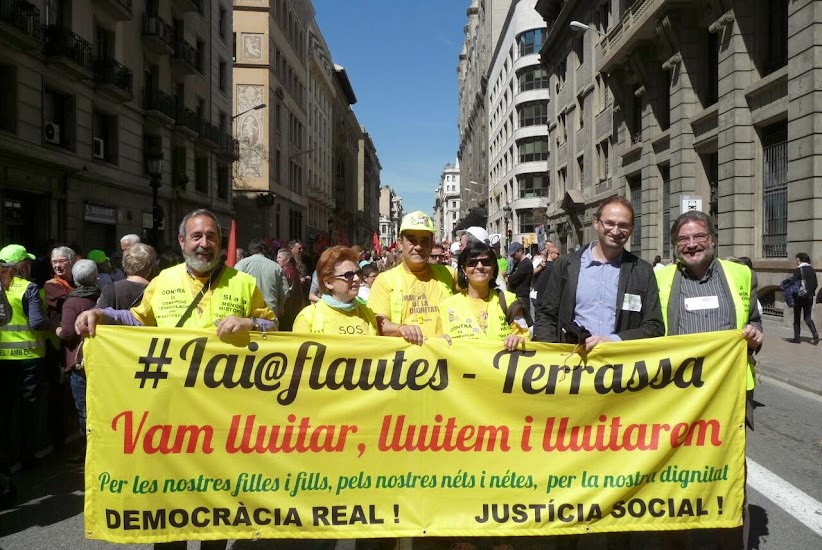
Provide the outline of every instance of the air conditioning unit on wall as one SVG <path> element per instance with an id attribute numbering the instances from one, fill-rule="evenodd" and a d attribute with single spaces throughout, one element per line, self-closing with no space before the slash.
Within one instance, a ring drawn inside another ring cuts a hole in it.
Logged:
<path id="1" fill-rule="evenodd" d="M 58 124 L 51 122 L 46 122 L 44 129 L 44 138 L 47 143 L 60 144 L 60 132 L 61 128 Z"/>
<path id="2" fill-rule="evenodd" d="M 94 158 L 101 159 L 105 159 L 105 143 L 103 139 L 97 138 L 93 138 L 93 154 Z"/>

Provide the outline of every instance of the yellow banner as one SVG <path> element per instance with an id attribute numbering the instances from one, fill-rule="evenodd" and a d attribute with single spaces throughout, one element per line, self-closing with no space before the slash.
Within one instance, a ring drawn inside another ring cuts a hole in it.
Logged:
<path id="1" fill-rule="evenodd" d="M 88 378 L 88 454 L 86 467 L 85 536 L 115 542 L 264 538 L 350 538 L 428 536 L 508 536 L 735 527 L 741 525 L 744 482 L 746 346 L 739 331 L 601 344 L 585 358 L 568 346 L 529 343 L 525 352 L 508 353 L 488 343 L 431 339 L 421 348 L 395 338 L 252 334 L 221 342 L 211 331 L 103 327 L 84 345 Z"/>

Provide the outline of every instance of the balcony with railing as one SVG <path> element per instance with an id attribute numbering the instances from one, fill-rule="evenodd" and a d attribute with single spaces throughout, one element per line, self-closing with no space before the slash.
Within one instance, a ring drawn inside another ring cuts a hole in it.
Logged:
<path id="1" fill-rule="evenodd" d="M 672 4 L 686 4 L 681 0 L 634 0 L 619 20 L 601 41 L 602 53 L 597 69 L 600 72 L 608 73 L 617 65 L 622 62 L 639 42 L 656 39 L 656 24 L 662 13 Z"/>
<path id="2" fill-rule="evenodd" d="M 143 96 L 145 116 L 166 125 L 170 125 L 174 124 L 176 113 L 176 102 L 174 97 L 159 90 L 148 87 L 145 87 Z"/>
<path id="3" fill-rule="evenodd" d="M 200 127 L 198 133 L 198 140 L 205 146 L 214 149 L 218 147 L 220 139 L 220 133 L 219 128 L 204 119 L 200 119 Z"/>
<path id="4" fill-rule="evenodd" d="M 91 78 L 94 72 L 93 67 L 93 48 L 90 43 L 68 29 L 54 25 L 43 26 L 44 44 L 44 51 L 48 62 L 58 66 L 75 76 L 83 78 Z"/>
<path id="5" fill-rule="evenodd" d="M 201 59 L 197 48 L 188 43 L 181 37 L 177 37 L 175 41 L 174 50 L 172 57 L 172 62 L 176 70 L 183 74 L 196 74 L 201 73 Z"/>
<path id="6" fill-rule="evenodd" d="M 113 19 L 119 21 L 126 21 L 131 20 L 133 15 L 132 8 L 132 0 L 94 0 L 95 3 L 98 9 L 109 16 Z"/>
<path id="7" fill-rule="evenodd" d="M 232 137 L 232 135 L 222 131 L 219 135 L 218 155 L 235 160 L 239 160 L 239 153 L 240 149 L 239 140 Z"/>
<path id="8" fill-rule="evenodd" d="M 197 114 L 197 113 L 184 106 L 183 102 L 179 98 L 176 102 L 175 121 L 176 129 L 192 137 L 197 136 L 201 128 L 201 120 Z"/>
<path id="9" fill-rule="evenodd" d="M 149 50 L 160 55 L 170 55 L 174 53 L 175 49 L 175 33 L 174 28 L 158 16 L 152 15 L 144 15 L 143 19 L 142 34 L 144 46 Z"/>
<path id="10" fill-rule="evenodd" d="M 0 40 L 10 45 L 26 50 L 39 49 L 41 44 L 40 12 L 33 4 L 20 0 L 0 0 Z"/>
<path id="11" fill-rule="evenodd" d="M 133 97 L 133 75 L 131 70 L 117 61 L 111 58 L 98 58 L 94 63 L 94 77 L 96 88 L 99 92 L 104 94 L 113 99 L 121 102 L 130 101 Z"/>

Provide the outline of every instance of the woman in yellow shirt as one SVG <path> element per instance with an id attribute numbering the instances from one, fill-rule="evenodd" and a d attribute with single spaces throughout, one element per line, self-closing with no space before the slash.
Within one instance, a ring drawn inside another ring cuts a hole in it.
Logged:
<path id="1" fill-rule="evenodd" d="M 369 308 L 356 300 L 361 282 L 362 273 L 358 265 L 358 255 L 352 248 L 337 246 L 328 249 L 320 256 L 316 268 L 321 300 L 304 308 L 295 318 L 292 333 L 315 333 L 333 335 L 378 335 L 375 315 Z"/>
<path id="2" fill-rule="evenodd" d="M 457 266 L 458 279 L 461 292 L 446 299 L 439 304 L 441 332 L 453 339 L 483 339 L 491 341 L 502 341 L 506 350 L 512 351 L 531 338 L 523 313 L 523 305 L 514 294 L 495 288 L 499 268 L 496 256 L 492 249 L 483 242 L 471 241 L 459 255 Z"/>

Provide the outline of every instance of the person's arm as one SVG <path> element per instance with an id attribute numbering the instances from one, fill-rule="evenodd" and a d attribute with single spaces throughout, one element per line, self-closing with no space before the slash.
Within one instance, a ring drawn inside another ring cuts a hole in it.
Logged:
<path id="1" fill-rule="evenodd" d="M 662 315 L 657 281 L 653 269 L 649 264 L 643 265 L 636 266 L 643 270 L 645 283 L 642 288 L 646 288 L 644 303 L 641 306 L 641 320 L 638 327 L 625 330 L 615 333 L 622 340 L 631 340 L 664 336 L 665 332 L 665 327 Z M 621 308 L 622 304 L 616 304 L 617 308 Z"/>
<path id="2" fill-rule="evenodd" d="M 64 304 L 63 310 L 63 314 L 61 318 L 61 324 L 59 328 L 58 336 L 65 346 L 69 348 L 75 348 L 81 339 L 81 337 L 75 329 L 75 322 L 80 312 L 73 307 L 70 307 L 70 302 L 69 305 Z"/>
<path id="3" fill-rule="evenodd" d="M 514 271 L 508 277 L 508 284 L 509 288 L 518 288 L 521 283 L 525 280 L 527 274 L 527 270 L 525 265 L 525 261 L 523 258 L 517 265 Z"/>
<path id="4" fill-rule="evenodd" d="M 43 313 L 44 309 L 42 302 L 40 298 L 39 290 L 36 284 L 30 283 L 27 287 L 23 299 L 23 303 L 28 321 L 29 327 L 33 330 L 46 330 L 53 329 L 48 320 Z"/>
<path id="5" fill-rule="evenodd" d="M 567 265 L 567 260 L 561 259 L 556 261 L 549 273 L 545 289 L 536 310 L 533 340 L 544 342 L 559 342 L 557 327 L 559 310 L 563 285 L 562 277 L 566 273 Z"/>
<path id="6" fill-rule="evenodd" d="M 12 316 L 12 309 L 9 303 L 6 295 L 5 290 L 2 284 L 0 284 L 0 326 L 8 323 Z"/>

